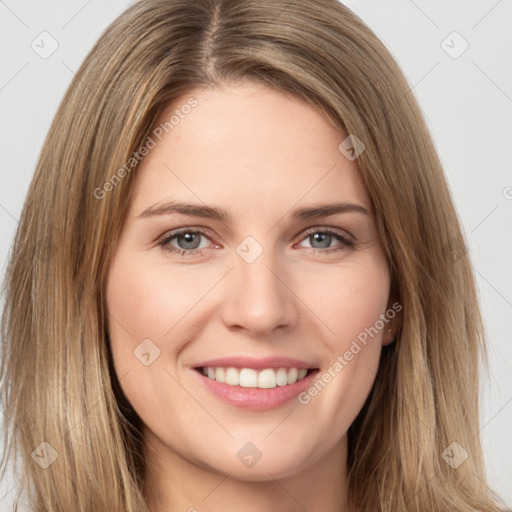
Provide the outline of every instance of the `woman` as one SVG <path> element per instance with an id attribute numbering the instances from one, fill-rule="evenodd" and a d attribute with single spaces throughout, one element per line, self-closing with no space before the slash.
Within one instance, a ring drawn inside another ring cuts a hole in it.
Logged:
<path id="1" fill-rule="evenodd" d="M 17 427 L 8 445 L 12 456 L 19 452 L 33 484 L 32 502 L 34 511 L 248 510 L 369 511 L 499 511 L 485 481 L 478 429 L 478 361 L 486 352 L 470 264 L 440 163 L 418 107 L 398 66 L 376 36 L 348 9 L 334 0 L 295 2 L 145 0 L 128 9 L 107 29 L 76 74 L 50 129 L 27 199 L 8 270 L 2 372 L 5 412 Z"/>

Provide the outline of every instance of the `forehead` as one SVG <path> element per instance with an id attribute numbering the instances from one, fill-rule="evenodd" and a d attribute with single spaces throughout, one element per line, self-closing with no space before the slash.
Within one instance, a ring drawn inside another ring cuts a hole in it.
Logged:
<path id="1" fill-rule="evenodd" d="M 172 102 L 163 113 L 154 128 L 152 137 L 156 144 L 138 166 L 133 204 L 140 209 L 168 197 L 216 203 L 220 200 L 241 207 L 264 209 L 266 204 L 284 203 L 290 207 L 302 200 L 356 200 L 370 209 L 370 202 L 356 162 L 348 160 L 338 147 L 346 136 L 329 122 L 325 114 L 300 98 L 254 83 L 247 82 L 235 85 L 193 90 Z"/>

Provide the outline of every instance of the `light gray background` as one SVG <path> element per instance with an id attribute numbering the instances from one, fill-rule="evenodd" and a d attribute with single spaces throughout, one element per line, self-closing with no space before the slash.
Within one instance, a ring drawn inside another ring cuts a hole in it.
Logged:
<path id="1" fill-rule="evenodd" d="M 512 141 L 512 0 L 344 0 L 377 33 L 401 65 L 424 112 L 443 163 L 470 246 L 490 348 L 490 376 L 483 382 L 481 428 L 490 482 L 510 508 L 512 501 L 512 341 L 510 323 L 512 316 L 512 170 L 510 150 Z M 106 26 L 132 2 L 127 0 L 112 0 L 107 3 L 99 0 L 0 0 L 0 271 L 3 277 L 7 256 L 30 180 L 45 136 L 60 100 L 83 59 Z M 16 476 L 0 484 L 0 509 L 8 510 L 14 494 L 12 490 Z M 33 41 L 48 50 L 52 41 L 41 35 L 45 30 L 59 43 L 56 52 L 44 59 L 31 46 Z M 459 56 L 467 41 L 469 48 Z"/>

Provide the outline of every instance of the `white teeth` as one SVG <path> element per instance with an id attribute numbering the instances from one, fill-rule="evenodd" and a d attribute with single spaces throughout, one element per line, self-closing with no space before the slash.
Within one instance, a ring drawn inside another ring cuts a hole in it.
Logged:
<path id="1" fill-rule="evenodd" d="M 298 369 L 295 368 L 291 368 L 288 372 L 288 384 L 292 384 L 297 381 L 298 377 Z"/>
<path id="2" fill-rule="evenodd" d="M 235 368 L 231 367 L 226 369 L 225 374 L 225 379 L 224 383 L 230 385 L 235 386 L 239 385 L 240 381 L 240 375 L 239 371 Z"/>
<path id="3" fill-rule="evenodd" d="M 247 368 L 245 368 L 240 371 L 240 377 L 239 379 L 241 387 L 257 387 L 258 379 L 258 375 L 256 370 Z"/>
<path id="4" fill-rule="evenodd" d="M 219 382 L 224 383 L 225 381 L 225 372 L 224 368 L 216 368 L 215 373 L 215 380 L 217 380 Z"/>
<path id="5" fill-rule="evenodd" d="M 275 370 L 271 369 L 265 369 L 259 372 L 258 379 L 258 388 L 271 388 L 276 387 L 277 383 L 277 378 Z"/>
<path id="6" fill-rule="evenodd" d="M 232 367 L 225 368 L 219 367 L 202 367 L 202 374 L 213 380 L 233 386 L 239 386 L 249 388 L 260 388 L 265 389 L 292 384 L 303 379 L 306 375 L 308 370 L 304 368 L 299 369 L 295 368 L 280 368 L 277 370 L 270 368 L 258 371 L 251 368 L 244 368 L 240 369 Z"/>
<path id="7" fill-rule="evenodd" d="M 276 382 L 278 386 L 288 385 L 288 371 L 284 368 L 279 368 L 276 374 Z"/>

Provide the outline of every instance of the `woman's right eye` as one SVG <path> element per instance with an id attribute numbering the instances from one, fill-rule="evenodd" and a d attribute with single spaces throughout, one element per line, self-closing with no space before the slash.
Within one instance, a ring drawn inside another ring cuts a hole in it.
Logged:
<path id="1" fill-rule="evenodd" d="M 196 229 L 183 229 L 181 230 L 172 232 L 165 235 L 158 243 L 162 250 L 183 256 L 191 256 L 203 254 L 203 249 L 207 248 L 208 244 L 205 245 L 200 242 L 202 238 L 209 240 L 204 232 Z"/>

